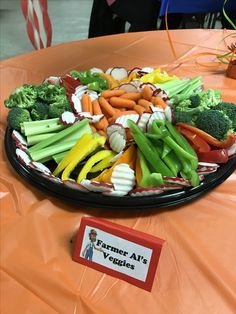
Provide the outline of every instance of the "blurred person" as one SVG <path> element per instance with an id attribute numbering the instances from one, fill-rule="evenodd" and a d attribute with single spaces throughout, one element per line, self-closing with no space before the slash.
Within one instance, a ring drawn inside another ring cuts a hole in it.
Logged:
<path id="1" fill-rule="evenodd" d="M 158 15 L 160 8 L 160 1 L 158 0 L 94 0 L 93 3 L 90 19 L 89 31 L 88 38 L 99 36 L 121 33 L 125 31 L 125 24 L 127 21 L 130 25 L 128 32 L 133 32 L 155 30 L 157 29 L 157 21 Z"/>

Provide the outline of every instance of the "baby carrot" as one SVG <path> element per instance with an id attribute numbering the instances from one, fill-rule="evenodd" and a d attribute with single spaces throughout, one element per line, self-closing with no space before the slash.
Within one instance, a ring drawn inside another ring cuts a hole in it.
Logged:
<path id="1" fill-rule="evenodd" d="M 144 86 L 144 87 L 141 92 L 142 96 L 142 98 L 143 98 L 150 101 L 151 97 L 152 97 L 153 93 L 152 89 L 148 86 Z"/>
<path id="2" fill-rule="evenodd" d="M 118 108 L 126 108 L 131 109 L 136 105 L 135 101 L 132 100 L 119 97 L 111 97 L 110 99 L 110 103 L 113 107 Z"/>
<path id="3" fill-rule="evenodd" d="M 101 96 L 105 98 L 118 97 L 124 94 L 125 92 L 124 90 L 120 89 L 118 90 L 104 90 L 101 94 Z"/>
<path id="4" fill-rule="evenodd" d="M 166 104 L 162 98 L 157 96 L 153 96 L 151 99 L 152 104 L 157 107 L 164 108 L 166 108 Z"/>
<path id="5" fill-rule="evenodd" d="M 127 92 L 129 93 L 125 93 L 119 97 L 123 98 L 132 100 L 136 102 L 137 101 L 142 97 L 140 92 Z"/>
<path id="6" fill-rule="evenodd" d="M 134 106 L 134 110 L 140 115 L 142 115 L 142 113 L 146 111 L 145 107 L 142 106 L 137 104 L 137 105 Z"/>
<path id="7" fill-rule="evenodd" d="M 143 99 L 138 100 L 138 105 L 139 105 L 145 108 L 147 112 L 150 112 L 150 105 L 152 105 L 152 103 L 151 102 L 147 100 L 142 98 Z"/>
<path id="8" fill-rule="evenodd" d="M 92 115 L 93 115 L 92 104 L 92 103 L 91 99 L 89 95 L 85 93 L 85 95 L 84 93 L 81 100 L 82 106 L 83 113 L 84 112 L 88 112 Z"/>
<path id="9" fill-rule="evenodd" d="M 108 116 L 112 116 L 116 114 L 116 111 L 109 103 L 104 97 L 99 97 L 99 99 L 98 100 L 102 110 L 102 112 Z"/>
<path id="10" fill-rule="evenodd" d="M 104 116 L 102 119 L 94 124 L 97 130 L 103 130 L 105 131 L 109 123 L 108 122 L 106 117 Z M 102 114 L 102 111 L 98 100 L 97 99 L 92 102 L 93 107 L 93 111 L 94 115 L 98 115 Z"/>

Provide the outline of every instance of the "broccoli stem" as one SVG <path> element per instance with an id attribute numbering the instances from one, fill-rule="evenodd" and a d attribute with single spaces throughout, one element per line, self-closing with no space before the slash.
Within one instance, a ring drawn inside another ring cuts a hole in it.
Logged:
<path id="1" fill-rule="evenodd" d="M 36 121 L 24 122 L 21 129 L 22 133 L 28 136 L 40 134 L 53 132 L 65 129 L 67 127 L 62 124 L 60 124 L 60 122 L 59 118 L 55 118 L 53 119 L 49 119 Z"/>
<path id="2" fill-rule="evenodd" d="M 42 149 L 47 147 L 58 142 L 59 146 L 63 146 L 65 141 L 65 138 L 74 132 L 80 131 L 82 129 L 86 126 L 89 126 L 88 125 L 89 121 L 86 119 L 83 120 L 78 122 L 62 130 L 55 135 L 48 138 L 34 145 L 28 149 L 29 153 L 39 151 Z M 51 154 L 52 155 L 53 155 L 62 151 L 66 149 L 62 149 L 61 151 L 58 151 Z M 87 131 L 87 127 L 85 129 L 85 131 Z"/>

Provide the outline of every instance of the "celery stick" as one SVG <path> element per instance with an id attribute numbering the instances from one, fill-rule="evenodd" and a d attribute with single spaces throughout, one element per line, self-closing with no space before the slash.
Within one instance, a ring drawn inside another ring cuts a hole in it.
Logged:
<path id="1" fill-rule="evenodd" d="M 52 136 L 56 134 L 57 133 L 43 133 L 45 134 L 40 134 L 27 136 L 27 143 L 29 146 L 39 143 L 41 141 L 46 139 L 50 136 Z"/>
<path id="2" fill-rule="evenodd" d="M 31 147 L 30 147 L 28 151 L 31 153 L 31 152 L 40 151 L 40 150 L 49 146 L 52 144 L 56 144 L 55 143 L 60 140 L 63 140 L 60 142 L 62 146 L 64 143 L 64 138 L 70 134 L 81 129 L 89 123 L 90 122 L 86 119 L 83 120 L 78 122 L 66 128 L 59 132 L 55 135 L 44 140 L 39 143 L 36 144 Z M 59 150 L 58 152 L 54 152 L 52 155 L 57 153 L 60 152 Z"/>
<path id="3" fill-rule="evenodd" d="M 51 119 L 36 121 L 24 122 L 21 129 L 23 133 L 27 136 L 40 134 L 53 132 L 61 130 L 66 128 L 67 127 L 62 124 L 60 124 L 60 122 L 59 118 L 53 118 L 55 119 Z"/>
<path id="4" fill-rule="evenodd" d="M 50 160 L 52 157 L 53 155 L 66 151 L 67 151 L 73 147 L 77 141 L 78 140 L 73 140 L 71 141 L 63 141 L 57 144 L 46 147 L 40 150 L 36 150 L 31 152 L 30 153 L 31 158 L 35 161 L 40 161 L 49 157 L 51 157 Z"/>

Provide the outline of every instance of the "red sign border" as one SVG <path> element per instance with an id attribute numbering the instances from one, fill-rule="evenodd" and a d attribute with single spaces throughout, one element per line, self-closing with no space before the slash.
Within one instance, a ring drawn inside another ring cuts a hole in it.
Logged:
<path id="1" fill-rule="evenodd" d="M 100 218 L 82 217 L 79 229 L 77 235 L 74 249 L 72 259 L 76 262 L 80 263 L 112 276 L 126 281 L 136 286 L 148 291 L 151 291 L 155 275 L 161 252 L 162 247 L 165 241 L 165 240 L 144 233 L 133 229 L 110 222 Z M 105 266 L 96 263 L 96 262 L 88 260 L 80 256 L 85 227 L 90 226 L 96 229 L 96 228 L 116 236 L 132 242 L 136 243 L 145 247 L 153 250 L 146 279 L 145 282 L 111 269 Z"/>

